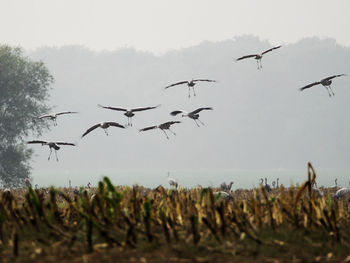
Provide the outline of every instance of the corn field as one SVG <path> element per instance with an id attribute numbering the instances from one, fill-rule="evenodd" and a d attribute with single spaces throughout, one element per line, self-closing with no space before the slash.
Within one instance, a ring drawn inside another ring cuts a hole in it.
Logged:
<path id="1" fill-rule="evenodd" d="M 150 251 L 164 256 L 168 262 L 198 262 L 221 262 L 219 258 L 247 260 L 254 259 L 258 261 L 281 260 L 283 255 L 288 255 L 287 261 L 300 260 L 325 261 L 350 261 L 350 219 L 349 200 L 336 200 L 332 198 L 333 189 L 324 189 L 326 193 L 323 197 L 317 197 L 311 188 L 316 179 L 316 174 L 311 164 L 308 164 L 308 180 L 299 187 L 279 188 L 267 193 L 263 187 L 250 190 L 236 190 L 232 195 L 234 200 L 227 200 L 213 194 L 216 189 L 207 188 L 177 189 L 166 189 L 161 186 L 151 189 L 138 186 L 128 187 L 114 186 L 107 177 L 98 183 L 98 187 L 88 190 L 81 189 L 79 195 L 75 195 L 72 189 L 66 188 L 59 189 L 51 188 L 46 191 L 42 189 L 17 189 L 9 191 L 2 191 L 0 199 L 0 256 L 3 262 L 11 262 L 15 259 L 25 262 L 49 261 L 54 262 L 67 257 L 79 257 L 83 255 L 106 255 L 113 251 L 119 251 L 120 256 L 128 251 L 135 254 Z M 138 262 L 147 260 L 147 256 Z M 176 256 L 168 258 L 167 254 Z"/>

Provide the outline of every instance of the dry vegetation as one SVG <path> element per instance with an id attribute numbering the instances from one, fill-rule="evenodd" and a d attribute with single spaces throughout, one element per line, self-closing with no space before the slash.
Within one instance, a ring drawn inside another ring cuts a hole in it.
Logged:
<path id="1" fill-rule="evenodd" d="M 350 217 L 348 200 L 334 200 L 331 195 L 334 189 L 325 189 L 326 195 L 320 199 L 310 188 L 317 177 L 310 163 L 308 169 L 308 179 L 301 187 L 288 189 L 280 188 L 268 193 L 262 188 L 250 190 L 238 190 L 233 193 L 234 200 L 224 200 L 213 195 L 214 189 L 204 188 L 168 190 L 161 187 L 151 190 L 139 186 L 129 187 L 114 187 L 107 178 L 100 182 L 97 189 L 81 190 L 79 195 L 74 195 L 72 189 L 20 189 L 2 192 L 0 198 L 0 262 L 55 262 L 59 261 L 82 262 L 211 262 L 252 261 L 256 262 L 315 261 L 337 262 L 350 260 Z"/>

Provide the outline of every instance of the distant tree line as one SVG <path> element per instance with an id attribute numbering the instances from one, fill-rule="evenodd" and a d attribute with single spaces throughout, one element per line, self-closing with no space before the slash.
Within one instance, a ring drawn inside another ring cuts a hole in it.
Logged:
<path id="1" fill-rule="evenodd" d="M 40 135 L 44 130 L 48 128 L 47 123 L 38 121 L 36 117 L 48 111 L 50 108 L 47 104 L 50 88 L 53 81 L 53 77 L 49 72 L 43 62 L 39 62 L 33 61 L 24 55 L 21 48 L 14 48 L 7 45 L 0 45 L 0 181 L 3 187 L 17 187 L 23 185 L 30 175 L 30 159 L 32 155 L 32 151 L 25 146 L 24 141 L 28 135 Z"/>

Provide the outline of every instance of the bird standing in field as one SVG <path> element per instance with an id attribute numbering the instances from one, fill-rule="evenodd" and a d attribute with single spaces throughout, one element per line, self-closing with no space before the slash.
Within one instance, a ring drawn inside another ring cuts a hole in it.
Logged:
<path id="1" fill-rule="evenodd" d="M 100 127 L 100 128 L 104 129 L 105 132 L 108 137 L 108 135 L 107 128 L 111 127 L 112 125 L 112 127 L 125 128 L 124 126 L 116 122 L 102 122 L 100 123 L 99 123 L 89 128 L 82 136 L 82 138 L 92 131 L 95 130 L 95 129 Z"/>
<path id="2" fill-rule="evenodd" d="M 324 194 L 323 191 L 316 187 L 312 187 L 312 191 L 316 194 L 317 197 L 321 197 L 325 195 Z"/>
<path id="3" fill-rule="evenodd" d="M 199 108 L 191 112 L 188 112 L 181 110 L 172 111 L 170 114 L 173 116 L 175 116 L 181 113 L 182 113 L 182 117 L 188 117 L 194 120 L 197 126 L 200 127 L 200 125 L 196 122 L 199 121 L 203 126 L 204 124 L 203 122 L 199 120 L 199 112 L 201 112 L 203 110 L 212 110 L 214 109 L 210 107 L 206 107 L 204 108 Z"/>
<path id="4" fill-rule="evenodd" d="M 350 193 L 350 188 L 342 188 L 338 190 L 337 190 L 335 194 L 334 193 L 334 198 L 339 199 L 344 199 L 347 194 Z"/>
<path id="5" fill-rule="evenodd" d="M 264 188 L 266 191 L 266 192 L 270 192 L 271 191 L 271 187 L 267 182 L 267 178 L 265 178 L 265 183 Z M 264 179 L 263 178 L 259 179 L 261 180 L 261 185 L 263 185 L 264 183 Z"/>
<path id="6" fill-rule="evenodd" d="M 329 95 L 329 97 L 334 96 L 335 94 L 332 89 L 331 87 L 332 81 L 332 79 L 337 78 L 335 77 L 345 76 L 345 74 L 337 74 L 339 75 L 334 75 L 323 79 L 319 81 L 309 84 L 301 88 L 300 87 L 300 91 L 302 91 L 304 90 L 320 84 L 325 87 Z"/>
<path id="7" fill-rule="evenodd" d="M 168 121 L 170 122 L 161 123 L 163 124 L 147 127 L 139 130 L 139 132 L 146 131 L 159 128 L 159 129 L 163 131 L 167 139 L 169 139 L 169 138 L 165 130 L 169 130 L 173 135 L 177 135 L 170 129 L 170 126 L 177 123 L 182 123 L 179 121 Z"/>
<path id="8" fill-rule="evenodd" d="M 214 195 L 217 199 L 230 200 L 234 200 L 233 196 L 230 194 L 224 191 L 220 191 L 212 193 L 214 194 Z"/>
<path id="9" fill-rule="evenodd" d="M 178 184 L 178 182 L 174 179 L 170 177 L 170 173 L 168 171 L 168 177 L 167 175 L 168 179 L 168 182 L 170 186 L 171 187 L 175 187 L 177 190 Z"/>
<path id="10" fill-rule="evenodd" d="M 237 58 L 236 61 L 243 60 L 243 59 L 252 58 L 256 59 L 257 63 L 258 69 L 261 69 L 262 68 L 262 64 L 261 61 L 263 57 L 263 55 L 267 53 L 272 51 L 273 50 L 277 49 L 281 47 L 281 45 L 279 46 L 277 46 L 269 49 L 265 51 L 260 54 L 255 54 L 247 55 Z"/>
<path id="11" fill-rule="evenodd" d="M 216 82 L 215 80 L 207 79 L 193 79 L 189 81 L 181 81 L 167 86 L 163 89 L 167 89 L 174 86 L 185 84 L 187 84 L 189 92 L 188 95 L 189 99 L 191 96 L 191 86 L 192 88 L 194 97 L 196 95 L 194 87 L 197 84 L 195 83 L 200 81 L 209 82 Z"/>
<path id="12" fill-rule="evenodd" d="M 99 105 L 97 106 L 101 107 L 105 109 L 108 109 L 117 111 L 121 111 L 125 112 L 124 115 L 127 116 L 128 120 L 128 126 L 132 126 L 132 117 L 136 114 L 133 112 L 136 112 L 148 110 L 154 109 L 160 107 L 160 105 L 159 105 L 152 107 L 148 107 L 138 108 L 128 109 L 117 107 L 105 106 Z"/>
<path id="13" fill-rule="evenodd" d="M 79 112 L 68 111 L 65 111 L 61 112 L 53 113 L 44 115 L 37 117 L 40 119 L 47 119 L 47 118 L 52 120 L 55 127 L 56 125 L 57 127 L 57 116 L 67 114 L 74 114 Z"/>
<path id="14" fill-rule="evenodd" d="M 51 142 L 39 140 L 34 140 L 26 142 L 29 144 L 41 144 L 42 146 L 46 145 L 48 146 L 50 150 L 50 153 L 48 159 L 49 161 L 52 153 L 52 149 L 54 149 L 56 158 L 56 161 L 58 161 L 57 153 L 58 152 L 56 151 L 60 149 L 59 145 L 63 145 L 76 146 L 74 143 L 60 142 Z"/>
<path id="15" fill-rule="evenodd" d="M 230 191 L 232 186 L 234 183 L 232 180 L 229 184 L 226 184 L 226 182 L 221 183 L 220 188 L 222 191 L 230 192 L 228 191 Z"/>
<path id="16" fill-rule="evenodd" d="M 271 187 L 267 182 L 267 178 L 265 178 L 265 189 L 268 193 L 269 192 L 271 191 Z"/>

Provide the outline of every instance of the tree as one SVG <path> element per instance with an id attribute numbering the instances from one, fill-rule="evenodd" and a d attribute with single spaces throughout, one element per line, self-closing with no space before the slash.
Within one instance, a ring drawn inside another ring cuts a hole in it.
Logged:
<path id="1" fill-rule="evenodd" d="M 46 104 L 49 97 L 49 92 L 53 79 L 43 62 L 38 62 L 32 61 L 23 54 L 23 50 L 19 48 L 15 48 L 5 45 L 0 45 L 0 180 L 5 187 L 17 187 L 23 185 L 26 179 L 29 179 L 30 168 L 29 161 L 33 152 L 28 149 L 24 143 L 24 138 L 29 135 L 39 135 L 48 127 L 47 123 L 38 121 L 37 117 L 48 111 L 51 108 Z"/>

